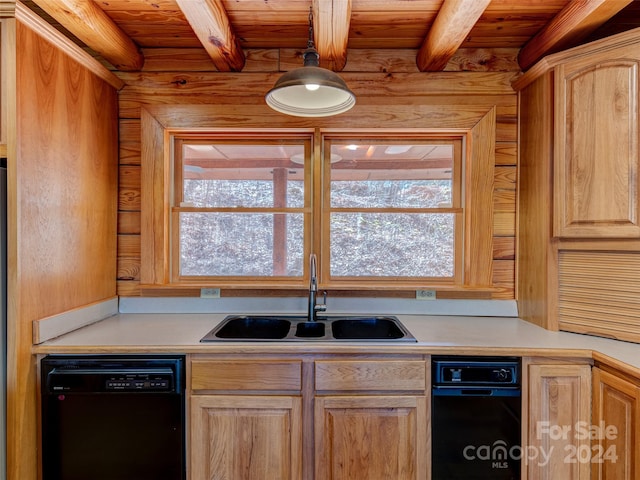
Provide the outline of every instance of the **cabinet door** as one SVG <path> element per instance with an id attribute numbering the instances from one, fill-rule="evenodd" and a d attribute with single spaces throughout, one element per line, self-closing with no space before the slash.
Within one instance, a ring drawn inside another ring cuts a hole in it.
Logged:
<path id="1" fill-rule="evenodd" d="M 523 463 L 527 465 L 528 480 L 588 480 L 590 473 L 590 459 L 584 453 L 590 453 L 590 440 L 582 436 L 582 430 L 591 424 L 591 369 L 589 365 L 569 364 L 565 365 L 528 365 L 528 405 L 529 417 L 527 446 L 523 449 Z"/>
<path id="2" fill-rule="evenodd" d="M 332 397 L 316 397 L 315 402 L 316 480 L 424 480 L 427 476 L 428 455 L 427 440 L 427 402 L 424 396 L 338 396 Z"/>
<path id="3" fill-rule="evenodd" d="M 220 480 L 262 480 L 267 479 L 290 480 L 302 480 L 302 398 L 294 396 L 237 396 L 193 395 L 191 399 L 190 479 L 195 480 L 215 479 Z"/>
<path id="4" fill-rule="evenodd" d="M 636 480 L 640 474 L 640 423 L 638 417 L 640 410 L 640 387 L 595 367 L 593 373 L 593 424 L 598 428 L 594 431 L 592 449 L 594 456 L 592 467 L 592 479 L 597 480 Z"/>
<path id="5" fill-rule="evenodd" d="M 640 238 L 640 223 L 639 214 L 640 200 L 638 167 L 639 163 L 638 133 L 640 112 L 638 108 L 638 52 L 635 46 L 615 49 L 589 57 L 580 57 L 556 68 L 555 131 L 556 137 L 554 155 L 555 175 L 554 192 L 555 196 L 554 235 L 560 237 L 593 237 Z"/>

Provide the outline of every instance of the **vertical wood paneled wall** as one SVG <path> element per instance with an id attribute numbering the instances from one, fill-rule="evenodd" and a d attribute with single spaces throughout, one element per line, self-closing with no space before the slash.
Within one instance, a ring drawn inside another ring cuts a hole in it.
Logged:
<path id="1" fill-rule="evenodd" d="M 118 295 L 139 296 L 141 207 L 140 176 L 141 145 L 140 140 L 140 108 L 144 105 L 235 105 L 239 112 L 244 105 L 264 105 L 264 96 L 280 75 L 280 66 L 298 67 L 291 52 L 269 50 L 249 52 L 247 65 L 242 73 L 218 73 L 205 61 L 193 62 L 187 67 L 169 56 L 151 55 L 142 73 L 119 73 L 127 85 L 120 91 L 120 153 L 118 214 Z M 492 72 L 456 72 L 416 73 L 415 64 L 403 58 L 378 64 L 372 62 L 366 65 L 367 71 L 345 71 L 340 73 L 357 96 L 357 105 L 380 106 L 380 121 L 371 123 L 384 127 L 385 105 L 406 105 L 407 120 L 413 118 L 412 105 L 441 105 L 444 113 L 449 108 L 495 108 L 497 116 L 494 195 L 493 284 L 497 289 L 494 298 L 513 299 L 515 288 L 515 262 L 517 155 L 517 97 L 510 84 L 514 71 Z M 243 127 L 229 122 L 229 128 Z"/>
<path id="2" fill-rule="evenodd" d="M 7 477 L 11 480 L 35 480 L 37 476 L 37 426 L 36 363 L 33 354 L 33 321 L 115 297 L 116 266 L 117 124 L 117 94 L 116 89 L 41 36 L 43 31 L 18 22 L 16 28 L 16 88 L 15 95 L 16 141 L 15 156 L 11 151 L 8 160 L 9 179 L 8 186 L 8 297 L 7 422 Z"/>

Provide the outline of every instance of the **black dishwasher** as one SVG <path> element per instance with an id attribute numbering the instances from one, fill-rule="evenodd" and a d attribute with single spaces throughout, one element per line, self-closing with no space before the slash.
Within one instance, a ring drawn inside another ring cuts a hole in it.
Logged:
<path id="1" fill-rule="evenodd" d="M 520 359 L 513 357 L 437 357 L 432 357 L 432 480 L 516 480 L 521 478 L 520 474 L 522 453 L 521 444 L 521 396 Z"/>
<path id="2" fill-rule="evenodd" d="M 50 480 L 184 480 L 186 472 L 185 464 L 184 397 L 184 356 L 148 355 L 106 355 L 84 356 L 56 355 L 43 358 L 41 364 L 42 479 Z"/>

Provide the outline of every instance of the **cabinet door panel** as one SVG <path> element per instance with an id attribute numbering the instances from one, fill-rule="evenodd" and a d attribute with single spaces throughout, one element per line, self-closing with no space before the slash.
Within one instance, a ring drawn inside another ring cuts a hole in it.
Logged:
<path id="1" fill-rule="evenodd" d="M 602 453 L 601 460 L 593 463 L 592 478 L 596 480 L 635 480 L 640 473 L 639 467 L 640 459 L 640 444 L 638 440 L 640 433 L 640 424 L 638 418 L 640 407 L 640 387 L 599 369 L 594 367 L 593 383 L 593 423 L 600 428 L 599 433 L 593 440 L 593 448 L 595 452 Z"/>
<path id="2" fill-rule="evenodd" d="M 427 402 L 424 396 L 405 396 L 399 397 L 384 396 L 380 397 L 318 397 L 315 402 L 316 480 L 368 480 L 375 479 L 414 480 L 427 478 Z"/>
<path id="3" fill-rule="evenodd" d="M 529 397 L 528 402 L 529 417 L 527 451 L 527 459 L 528 480 L 588 480 L 590 473 L 590 463 L 581 458 L 585 451 L 589 454 L 590 444 L 589 438 L 583 439 L 578 429 L 590 426 L 591 412 L 591 369 L 589 365 L 529 365 L 528 370 Z"/>
<path id="4" fill-rule="evenodd" d="M 626 56 L 632 53 L 624 49 L 608 53 L 609 59 L 595 58 L 587 65 L 581 60 L 556 67 L 556 102 L 555 199 L 554 234 L 560 237 L 640 237 L 638 164 L 639 160 L 638 137 L 638 67 L 640 62 Z"/>
<path id="5" fill-rule="evenodd" d="M 210 479 L 223 480 L 262 480 L 266 479 L 301 480 L 302 438 L 302 397 L 235 396 L 195 395 L 191 398 L 191 479 L 196 480 Z"/>

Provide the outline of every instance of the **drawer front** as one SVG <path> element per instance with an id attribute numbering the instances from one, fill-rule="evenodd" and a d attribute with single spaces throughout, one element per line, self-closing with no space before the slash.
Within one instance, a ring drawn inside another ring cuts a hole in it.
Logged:
<path id="1" fill-rule="evenodd" d="M 374 360 L 352 361 L 316 361 L 315 366 L 315 390 L 339 390 L 354 391 L 358 390 L 413 391 L 426 390 L 426 362 L 421 360 Z"/>
<path id="2" fill-rule="evenodd" d="M 257 361 L 229 360 L 206 360 L 194 359 L 191 364 L 191 390 L 248 390 L 271 391 L 301 391 L 302 361 L 274 360 Z"/>

